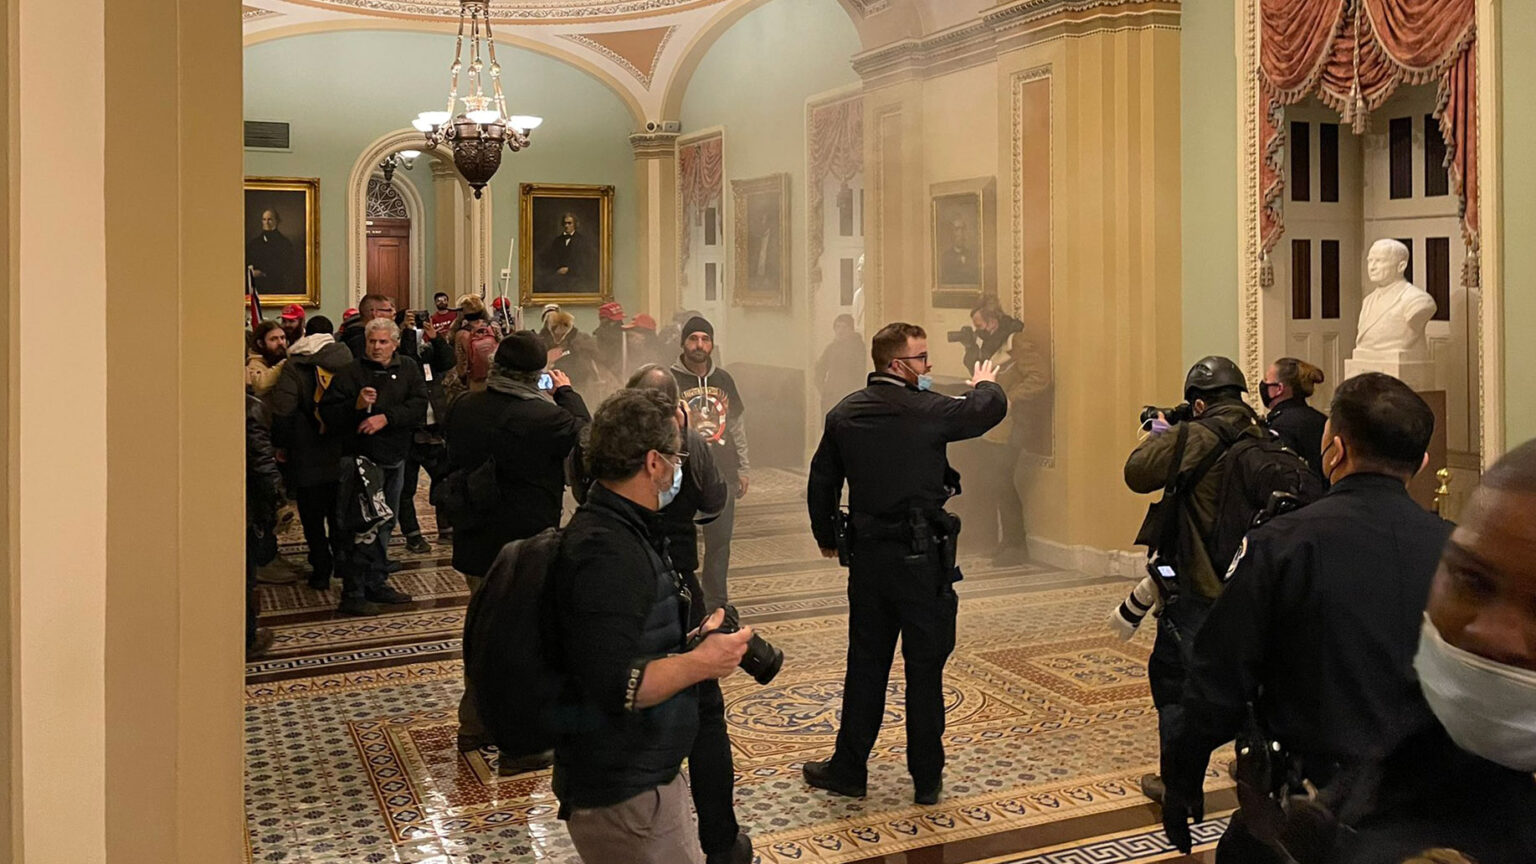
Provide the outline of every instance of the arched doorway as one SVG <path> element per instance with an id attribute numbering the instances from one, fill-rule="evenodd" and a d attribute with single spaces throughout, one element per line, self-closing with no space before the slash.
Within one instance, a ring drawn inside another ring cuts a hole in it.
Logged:
<path id="1" fill-rule="evenodd" d="M 413 219 L 413 213 L 395 180 L 379 175 L 368 179 L 366 197 L 366 291 L 371 294 L 380 294 L 392 298 L 397 308 L 410 307 L 419 286 L 418 269 L 421 265 L 421 256 L 412 252 L 420 233 L 425 227 L 419 218 Z"/>

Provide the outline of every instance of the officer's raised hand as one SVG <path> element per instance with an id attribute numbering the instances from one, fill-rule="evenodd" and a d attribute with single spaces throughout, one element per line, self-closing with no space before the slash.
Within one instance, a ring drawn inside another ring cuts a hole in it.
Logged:
<path id="1" fill-rule="evenodd" d="M 997 369 L 990 360 L 982 360 L 975 365 L 972 378 L 967 382 L 970 386 L 974 387 L 984 382 L 988 382 L 995 383 L 997 379 Z"/>

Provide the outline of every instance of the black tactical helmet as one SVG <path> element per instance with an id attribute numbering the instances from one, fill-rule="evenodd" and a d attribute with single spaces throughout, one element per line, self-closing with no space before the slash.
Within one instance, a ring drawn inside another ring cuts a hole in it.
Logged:
<path id="1" fill-rule="evenodd" d="M 1186 377 L 1184 389 L 1187 399 L 1193 399 L 1190 395 L 1192 391 L 1208 392 L 1224 388 L 1235 388 L 1243 392 L 1248 392 L 1245 376 L 1236 364 L 1228 358 L 1219 356 L 1209 356 L 1200 360 L 1191 367 Z"/>

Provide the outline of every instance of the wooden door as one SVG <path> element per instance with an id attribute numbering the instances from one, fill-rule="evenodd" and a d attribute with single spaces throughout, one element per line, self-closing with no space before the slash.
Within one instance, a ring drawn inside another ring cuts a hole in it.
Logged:
<path id="1" fill-rule="evenodd" d="M 410 238 L 411 224 L 409 219 L 371 219 L 367 226 L 366 286 L 369 293 L 382 294 L 392 298 L 397 309 L 409 308 L 411 271 L 410 252 Z"/>

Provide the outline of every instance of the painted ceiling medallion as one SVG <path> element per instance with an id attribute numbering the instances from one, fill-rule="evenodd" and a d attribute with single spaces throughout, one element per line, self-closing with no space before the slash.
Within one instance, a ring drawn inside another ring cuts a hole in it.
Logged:
<path id="1" fill-rule="evenodd" d="M 628 18 L 680 11 L 718 4 L 724 0 L 491 0 L 491 20 L 499 22 L 547 23 Z M 391 17 L 411 17 L 457 21 L 459 6 L 458 0 L 294 0 L 307 5 L 355 13 Z"/>

